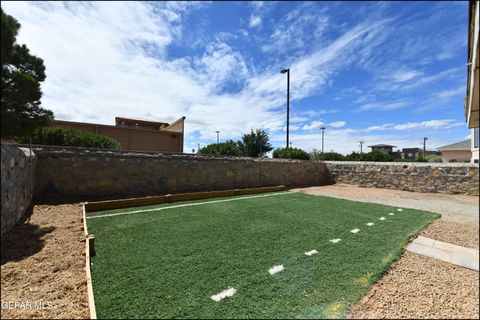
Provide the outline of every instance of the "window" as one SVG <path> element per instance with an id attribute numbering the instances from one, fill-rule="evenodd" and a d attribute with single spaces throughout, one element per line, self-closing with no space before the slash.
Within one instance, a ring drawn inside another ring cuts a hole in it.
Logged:
<path id="1" fill-rule="evenodd" d="M 479 130 L 480 128 L 476 128 L 473 130 L 474 140 L 474 148 L 479 148 Z"/>

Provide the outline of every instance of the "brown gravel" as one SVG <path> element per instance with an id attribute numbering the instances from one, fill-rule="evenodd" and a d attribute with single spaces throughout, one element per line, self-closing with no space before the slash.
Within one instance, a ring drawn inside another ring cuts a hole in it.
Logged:
<path id="1" fill-rule="evenodd" d="M 439 219 L 432 223 L 428 228 L 421 232 L 421 235 L 433 239 L 450 243 L 457 245 L 466 247 L 470 248 L 479 249 L 479 226 L 472 224 L 464 224 L 442 220 L 443 219 Z"/>
<path id="2" fill-rule="evenodd" d="M 399 261 L 395 263 L 390 272 L 379 281 L 362 301 L 355 306 L 349 318 L 423 318 L 448 319 L 452 318 L 479 319 L 479 272 L 460 267 L 438 260 L 408 252 L 405 252 Z"/>
<path id="3" fill-rule="evenodd" d="M 2 318 L 89 318 L 87 295 L 84 252 L 85 248 L 82 218 L 82 210 L 80 204 L 68 204 L 66 205 L 35 205 L 30 223 L 17 225 L 2 238 L 1 271 L 1 284 Z M 15 308 L 11 308 L 15 302 L 24 304 Z"/>

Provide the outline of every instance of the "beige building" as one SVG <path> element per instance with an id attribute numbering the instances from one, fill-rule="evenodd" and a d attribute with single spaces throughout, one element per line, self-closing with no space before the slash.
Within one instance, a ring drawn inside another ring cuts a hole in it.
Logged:
<path id="1" fill-rule="evenodd" d="M 470 144 L 470 140 L 465 140 L 463 141 L 448 145 L 438 148 L 442 155 L 442 162 L 470 162 L 472 157 L 472 153 Z"/>
<path id="2" fill-rule="evenodd" d="M 479 156 L 479 113 L 480 106 L 479 99 L 480 90 L 479 69 L 480 68 L 479 31 L 480 26 L 479 19 L 479 12 L 480 8 L 479 1 L 469 1 L 469 8 L 468 35 L 468 62 L 467 85 L 467 90 L 465 99 L 464 108 L 467 125 L 471 130 L 471 137 L 470 148 L 472 156 L 471 157 L 471 162 L 479 162 Z"/>
<path id="3" fill-rule="evenodd" d="M 57 120 L 51 121 L 50 126 L 55 127 L 72 128 L 84 131 L 108 136 L 118 141 L 121 145 L 121 149 L 125 150 L 146 151 L 173 152 L 183 153 L 184 129 L 184 124 L 185 116 L 179 119 L 170 124 L 165 122 L 161 122 L 138 118 L 131 118 L 115 117 L 115 126 L 98 124 Z"/>

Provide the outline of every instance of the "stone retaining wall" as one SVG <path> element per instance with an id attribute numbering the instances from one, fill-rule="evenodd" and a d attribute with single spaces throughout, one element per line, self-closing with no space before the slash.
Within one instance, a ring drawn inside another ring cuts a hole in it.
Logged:
<path id="1" fill-rule="evenodd" d="M 325 163 L 308 161 L 237 157 L 223 157 L 199 155 L 177 154 L 144 153 L 95 149 L 35 146 L 34 151 L 38 158 L 36 192 L 39 196 L 56 193 L 68 196 L 79 196 L 85 199 L 92 198 L 155 195 L 188 192 L 285 185 L 290 187 L 321 185 L 328 181 Z"/>
<path id="2" fill-rule="evenodd" d="M 358 162 L 336 161 L 325 161 L 329 171 L 329 176 L 330 182 L 338 182 L 352 184 L 364 187 L 374 187 L 419 192 L 432 192 L 456 194 L 479 195 L 479 165 L 466 163 L 403 163 L 381 162 Z"/>
<path id="3" fill-rule="evenodd" d="M 33 187 L 32 185 L 35 174 L 35 166 L 36 162 L 35 154 L 30 155 L 29 149 L 25 148 L 21 148 L 17 145 L 13 144 L 2 144 L 1 145 L 1 236 L 11 229 L 24 215 L 32 200 L 33 194 Z"/>

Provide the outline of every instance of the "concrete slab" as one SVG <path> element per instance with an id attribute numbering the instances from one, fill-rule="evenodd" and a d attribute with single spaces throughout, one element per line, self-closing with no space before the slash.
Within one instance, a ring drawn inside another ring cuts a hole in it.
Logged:
<path id="1" fill-rule="evenodd" d="M 467 268 L 479 271 L 479 250 L 463 247 L 440 241 L 421 236 L 419 236 L 411 242 L 407 247 L 407 251 L 441 260 Z"/>

